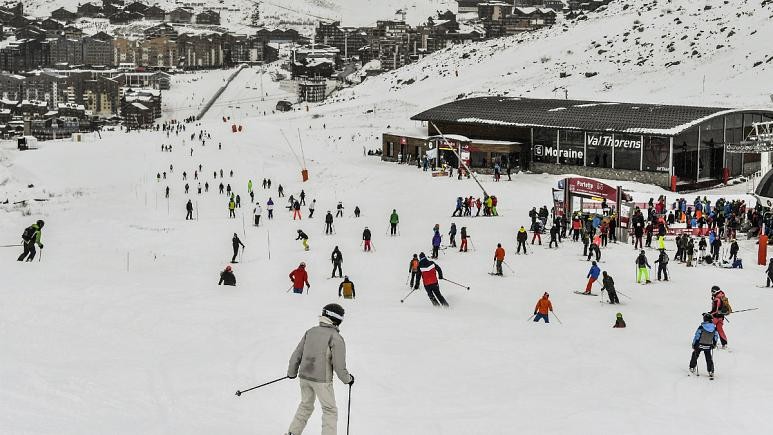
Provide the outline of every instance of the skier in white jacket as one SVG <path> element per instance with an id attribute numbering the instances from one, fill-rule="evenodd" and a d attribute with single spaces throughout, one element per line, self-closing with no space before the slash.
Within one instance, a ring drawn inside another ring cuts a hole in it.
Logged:
<path id="1" fill-rule="evenodd" d="M 322 435 L 337 435 L 337 411 L 332 380 L 334 371 L 341 381 L 351 386 L 354 382 L 354 377 L 347 371 L 345 343 L 337 328 L 343 320 L 344 310 L 340 305 L 334 303 L 324 306 L 319 324 L 306 332 L 290 358 L 287 376 L 291 379 L 300 377 L 301 402 L 286 435 L 301 435 L 313 411 L 315 399 L 319 400 L 323 412 L 322 419 Z"/>
<path id="2" fill-rule="evenodd" d="M 254 211 L 254 225 L 259 227 L 259 223 L 262 212 L 262 209 L 259 203 L 260 202 L 257 202 Z"/>

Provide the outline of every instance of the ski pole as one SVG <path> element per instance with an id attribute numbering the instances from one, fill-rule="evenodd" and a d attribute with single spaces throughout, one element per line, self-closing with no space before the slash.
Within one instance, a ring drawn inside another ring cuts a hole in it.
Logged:
<path id="1" fill-rule="evenodd" d="M 41 247 L 40 251 L 40 255 L 38 257 L 38 261 L 41 262 L 42 260 L 43 253 L 43 249 Z"/>
<path id="2" fill-rule="evenodd" d="M 15 247 L 19 247 L 24 245 L 20 244 L 12 244 L 10 245 L 0 245 L 0 248 Z"/>
<path id="3" fill-rule="evenodd" d="M 562 322 L 561 322 L 559 317 L 558 317 L 554 311 L 551 311 L 555 317 L 556 319 L 559 323 L 560 324 L 562 324 Z"/>
<path id="4" fill-rule="evenodd" d="M 633 299 L 631 297 L 621 292 L 616 290 L 616 294 L 617 293 L 629 299 Z"/>
<path id="5" fill-rule="evenodd" d="M 509 270 L 513 273 L 515 273 L 515 272 L 511 266 L 505 261 L 503 261 L 503 264 L 505 264 Z"/>
<path id="6" fill-rule="evenodd" d="M 735 310 L 730 313 L 724 315 L 727 316 L 729 316 L 727 315 L 743 312 L 756 310 L 759 308 L 751 308 L 749 309 Z"/>
<path id="7" fill-rule="evenodd" d="M 408 276 L 406 280 L 405 285 L 408 285 L 410 281 L 411 275 L 412 277 L 412 272 L 409 272 Z"/>
<path id="8" fill-rule="evenodd" d="M 403 303 L 411 294 L 417 290 L 417 288 L 412 289 L 400 302 Z"/>
<path id="9" fill-rule="evenodd" d="M 244 393 L 249 391 L 263 387 L 289 378 L 288 376 L 284 376 L 284 377 L 253 387 L 242 391 L 237 390 L 235 394 L 237 395 L 235 396 L 240 396 Z"/>
<path id="10" fill-rule="evenodd" d="M 350 420 L 351 408 L 351 398 L 352 384 L 349 384 L 349 393 L 348 397 L 347 414 L 347 429 L 346 431 L 347 435 L 349 435 Z"/>
<path id="11" fill-rule="evenodd" d="M 461 287 L 463 288 L 467 288 L 465 289 L 470 290 L 470 287 L 456 282 L 454 281 L 443 278 L 440 278 L 443 280 Z"/>
<path id="12" fill-rule="evenodd" d="M 527 320 L 527 322 L 533 319 L 536 315 L 537 314 L 532 314 Z"/>
<path id="13" fill-rule="evenodd" d="M 291 285 L 286 292 L 287 293 L 289 293 L 294 287 L 295 286 L 291 284 Z"/>

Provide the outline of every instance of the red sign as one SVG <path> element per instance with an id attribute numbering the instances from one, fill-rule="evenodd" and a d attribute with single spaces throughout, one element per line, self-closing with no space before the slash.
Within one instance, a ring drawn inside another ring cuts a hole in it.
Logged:
<path id="1" fill-rule="evenodd" d="M 568 189 L 571 194 L 589 197 L 596 197 L 603 198 L 615 204 L 617 200 L 617 190 L 616 188 L 592 179 L 584 178 L 568 178 Z"/>

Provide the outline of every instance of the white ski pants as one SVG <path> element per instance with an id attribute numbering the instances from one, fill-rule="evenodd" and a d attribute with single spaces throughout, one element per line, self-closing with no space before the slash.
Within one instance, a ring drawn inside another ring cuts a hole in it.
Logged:
<path id="1" fill-rule="evenodd" d="M 293 420 L 289 428 L 289 432 L 294 435 L 301 435 L 308 421 L 314 410 L 315 399 L 319 400 L 323 412 L 322 419 L 322 430 L 321 435 L 337 435 L 337 408 L 335 399 L 334 390 L 332 382 L 328 383 L 321 383 L 300 379 L 301 400 Z"/>

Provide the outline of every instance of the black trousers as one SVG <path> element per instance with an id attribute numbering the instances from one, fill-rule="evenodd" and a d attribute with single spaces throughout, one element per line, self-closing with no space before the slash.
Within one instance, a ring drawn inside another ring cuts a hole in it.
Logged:
<path id="1" fill-rule="evenodd" d="M 312 218 L 314 213 L 314 209 L 309 209 L 309 214 L 308 218 Z"/>
<path id="2" fill-rule="evenodd" d="M 662 265 L 659 263 L 657 272 L 657 276 L 658 280 L 661 280 L 661 273 L 667 282 L 668 280 L 668 272 L 667 267 L 666 265 Z"/>
<path id="3" fill-rule="evenodd" d="M 525 241 L 518 241 L 517 246 L 517 254 L 520 253 L 521 249 L 522 247 L 525 255 L 527 253 Z"/>
<path id="4" fill-rule="evenodd" d="M 260 217 L 262 216 L 258 215 L 255 215 L 254 218 L 254 224 L 255 226 L 259 226 Z"/>
<path id="5" fill-rule="evenodd" d="M 238 255 L 239 249 L 239 245 L 233 247 L 233 249 L 234 253 L 231 261 L 232 263 L 235 262 Z"/>
<path id="6" fill-rule="evenodd" d="M 634 249 L 639 248 L 639 249 L 643 247 L 642 240 L 642 236 L 640 235 L 635 235 L 635 244 Z"/>
<path id="7" fill-rule="evenodd" d="M 704 353 L 707 366 L 708 373 L 714 373 L 714 366 L 712 354 L 710 349 L 701 349 L 698 347 L 694 347 L 690 361 L 689 368 L 695 368 L 697 365 L 697 361 L 700 354 L 702 352 Z"/>
<path id="8" fill-rule="evenodd" d="M 590 260 L 594 254 L 595 252 L 596 261 L 599 261 L 601 256 L 601 252 L 600 252 L 599 248 L 595 247 L 595 245 L 592 245 L 589 249 L 587 256 L 587 259 Z"/>
<path id="9" fill-rule="evenodd" d="M 190 220 L 194 219 L 192 217 L 192 210 L 188 210 L 186 216 L 186 220 Z"/>
<path id="10" fill-rule="evenodd" d="M 343 217 L 343 213 L 342 210 L 338 210 L 336 214 L 336 217 Z"/>
<path id="11" fill-rule="evenodd" d="M 577 242 L 579 239 L 580 232 L 578 229 L 574 229 L 572 232 L 572 237 L 573 241 Z"/>
<path id="12" fill-rule="evenodd" d="M 438 284 L 431 284 L 433 285 L 424 286 L 430 300 L 434 306 L 441 306 L 448 307 L 449 305 L 443 296 L 440 292 Z"/>
<path id="13" fill-rule="evenodd" d="M 326 222 L 325 230 L 325 234 L 330 234 L 333 232 L 332 227 L 332 223 L 328 223 Z"/>
<path id="14" fill-rule="evenodd" d="M 439 251 L 439 247 L 437 246 L 433 246 L 432 251 L 432 258 L 438 258 Z"/>
<path id="15" fill-rule="evenodd" d="M 397 232 L 397 223 L 390 223 L 390 235 L 395 236 Z"/>
<path id="16" fill-rule="evenodd" d="M 499 260 L 496 260 L 496 274 L 499 275 L 503 275 L 502 264 L 503 262 Z"/>
<path id="17" fill-rule="evenodd" d="M 335 277 L 336 270 L 338 271 L 339 275 L 339 277 L 342 277 L 342 273 L 341 264 L 340 262 L 334 262 L 333 265 L 333 269 L 331 277 Z"/>
<path id="18" fill-rule="evenodd" d="M 418 289 L 419 288 L 420 280 L 421 276 L 419 271 L 413 271 L 415 272 L 411 272 L 410 281 L 410 287 L 414 289 Z"/>
<path id="19" fill-rule="evenodd" d="M 607 290 L 609 298 L 609 302 L 614 304 L 618 304 L 620 303 L 618 298 L 617 295 L 616 290 L 612 289 L 614 290 Z"/>
<path id="20" fill-rule="evenodd" d="M 273 209 L 269 210 L 268 211 L 268 219 L 273 219 Z"/>
<path id="21" fill-rule="evenodd" d="M 769 287 L 773 281 L 773 274 L 767 274 L 767 282 L 766 286 Z"/>
<path id="22" fill-rule="evenodd" d="M 549 248 L 552 248 L 553 246 L 554 243 L 557 249 L 558 246 L 558 242 L 555 238 L 551 238 L 549 245 Z"/>
<path id="23" fill-rule="evenodd" d="M 24 249 L 22 254 L 18 257 L 17 261 L 24 261 L 25 259 L 28 261 L 32 261 L 36 254 L 35 242 L 32 240 L 23 244 Z"/>
<path id="24" fill-rule="evenodd" d="M 456 247 L 457 245 L 455 239 L 455 234 L 450 234 L 450 246 L 452 247 Z"/>

